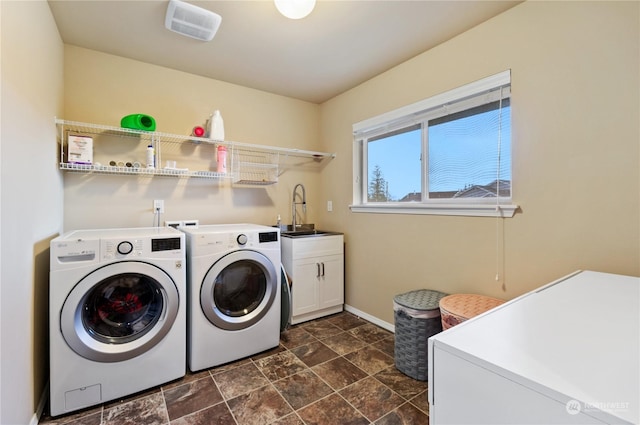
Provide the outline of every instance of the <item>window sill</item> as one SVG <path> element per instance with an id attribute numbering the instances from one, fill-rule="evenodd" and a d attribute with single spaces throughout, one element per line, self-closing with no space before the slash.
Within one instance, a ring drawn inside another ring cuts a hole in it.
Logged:
<path id="1" fill-rule="evenodd" d="M 515 212 L 519 207 L 513 204 L 501 204 L 497 206 L 493 204 L 429 204 L 408 203 L 404 204 L 394 204 L 390 205 L 382 204 L 350 205 L 351 211 L 355 213 L 377 213 L 400 214 L 431 215 L 463 216 L 480 217 L 499 217 L 510 218 L 514 216 Z"/>

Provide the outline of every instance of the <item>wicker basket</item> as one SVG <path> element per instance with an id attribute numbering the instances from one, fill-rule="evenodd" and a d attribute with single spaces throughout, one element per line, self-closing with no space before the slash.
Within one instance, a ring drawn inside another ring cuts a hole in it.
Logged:
<path id="1" fill-rule="evenodd" d="M 439 304 L 441 312 L 442 324 L 443 331 L 471 318 L 483 313 L 505 302 L 504 300 L 499 299 L 476 294 L 453 294 L 441 299 Z"/>
<path id="2" fill-rule="evenodd" d="M 423 289 L 401 294 L 394 297 L 395 343 L 395 366 L 401 372 L 417 380 L 425 381 L 428 377 L 428 352 L 427 341 L 429 337 L 436 334 L 442 330 L 439 306 L 440 299 L 448 295 L 441 292 Z"/>

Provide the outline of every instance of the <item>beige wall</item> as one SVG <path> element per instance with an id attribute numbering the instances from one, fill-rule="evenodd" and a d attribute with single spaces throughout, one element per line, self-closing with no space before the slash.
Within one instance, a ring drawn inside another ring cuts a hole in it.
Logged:
<path id="1" fill-rule="evenodd" d="M 45 391 L 48 378 L 48 298 L 49 242 L 62 228 L 62 180 L 55 161 L 56 153 L 54 117 L 62 112 L 63 72 L 63 45 L 46 1 L 0 1 L 1 26 L 1 144 L 0 167 L 2 172 L 0 192 L 1 215 L 0 286 L 0 336 L 0 423 L 4 425 L 37 424 L 39 410 L 43 408 L 48 395 Z"/>
<path id="2" fill-rule="evenodd" d="M 198 218 L 204 223 L 249 222 L 272 224 L 279 213 L 285 222 L 290 221 L 291 188 L 300 181 L 306 185 L 310 203 L 306 219 L 325 228 L 344 231 L 346 243 L 346 297 L 348 305 L 392 324 L 391 300 L 395 294 L 423 286 L 448 292 L 475 292 L 509 299 L 579 268 L 640 275 L 640 217 L 639 194 L 638 2 L 527 2 L 381 75 L 320 106 L 75 47 L 65 46 L 65 119 L 116 125 L 125 114 L 140 112 L 155 116 L 160 131 L 184 134 L 207 117 L 212 109 L 222 110 L 228 140 L 325 151 L 339 154 L 320 172 L 285 172 L 276 186 L 243 188 L 202 180 L 65 175 L 65 230 L 94 227 L 145 226 L 152 222 L 152 199 L 165 199 L 167 219 Z M 352 198 L 352 127 L 353 123 L 507 69 L 512 69 L 514 200 L 522 210 L 512 219 L 364 214 L 352 214 L 348 207 Z M 333 201 L 334 212 L 326 212 L 326 201 Z"/>
<path id="3" fill-rule="evenodd" d="M 48 240 L 61 230 L 75 228 L 150 225 L 152 199 L 165 198 L 168 219 L 199 218 L 204 222 L 272 222 L 278 213 L 289 222 L 290 194 L 295 183 L 304 182 L 309 192 L 309 219 L 325 227 L 346 232 L 346 302 L 363 312 L 392 323 L 392 295 L 422 286 L 452 292 L 468 291 L 510 298 L 579 268 L 640 275 L 639 74 L 639 4 L 635 2 L 528 2 L 319 106 L 69 46 L 64 47 L 64 108 L 63 112 L 63 47 L 46 2 L 1 2 L 0 7 L 2 68 L 0 228 L 1 375 L 0 420 L 2 424 L 33 423 L 46 379 L 46 281 Z M 514 198 L 523 211 L 503 222 L 485 218 L 351 214 L 352 144 L 351 127 L 353 123 L 508 68 L 512 69 Z M 53 117 L 115 125 L 123 115 L 139 111 L 157 117 L 160 131 L 186 133 L 217 107 L 222 110 L 229 139 L 339 153 L 322 172 L 286 172 L 278 184 L 265 188 L 232 188 L 228 183 L 194 182 L 177 179 L 138 179 L 64 174 L 64 219 L 60 173 L 56 170 Z M 334 212 L 324 212 L 326 200 L 333 200 Z M 497 255 L 501 281 L 495 283 Z M 496 250 L 496 226 L 500 243 Z"/>
<path id="4" fill-rule="evenodd" d="M 509 299 L 580 268 L 640 276 L 640 213 L 639 6 L 639 2 L 527 2 L 321 105 L 322 148 L 339 154 L 322 175 L 322 198 L 333 200 L 334 211 L 319 218 L 331 228 L 346 232 L 346 301 L 350 306 L 393 324 L 392 296 L 416 288 L 429 288 L 449 292 L 472 292 Z M 390 215 L 351 213 L 348 206 L 352 200 L 352 124 L 504 70 L 512 69 L 513 199 L 522 209 L 515 217 L 501 221 L 491 218 Z"/>
<path id="5" fill-rule="evenodd" d="M 65 106 L 64 119 L 119 127 L 121 117 L 134 113 L 149 114 L 157 120 L 157 131 L 189 135 L 194 125 L 203 124 L 214 109 L 220 109 L 224 120 L 226 139 L 248 143 L 320 151 L 318 105 L 259 91 L 73 46 L 67 45 L 65 49 Z M 318 170 L 288 170 L 281 175 L 278 184 L 270 186 L 231 186 L 229 181 L 167 178 L 141 178 L 121 176 L 91 176 L 65 172 L 65 208 L 64 229 L 150 226 L 153 222 L 153 199 L 165 200 L 164 220 L 199 219 L 202 224 L 248 222 L 268 225 L 275 224 L 277 215 L 281 215 L 283 222 L 291 222 L 290 200 L 293 187 L 300 182 L 306 186 L 309 205 L 306 221 L 313 221 L 318 207 L 319 187 Z M 194 155 L 200 155 L 197 149 L 178 159 L 178 168 Z"/>

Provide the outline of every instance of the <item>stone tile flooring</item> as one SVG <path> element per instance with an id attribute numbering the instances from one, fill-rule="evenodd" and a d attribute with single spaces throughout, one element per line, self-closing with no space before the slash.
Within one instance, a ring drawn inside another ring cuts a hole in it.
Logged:
<path id="1" fill-rule="evenodd" d="M 66 416 L 51 418 L 45 415 L 39 423 L 49 425 L 264 425 L 268 424 L 289 425 L 316 424 L 321 425 L 374 424 L 379 425 L 428 424 L 427 383 L 414 380 L 399 372 L 394 365 L 394 341 L 392 333 L 346 312 L 294 326 L 282 334 L 279 347 L 260 354 L 212 369 L 188 374 L 183 378 L 129 397 Z"/>

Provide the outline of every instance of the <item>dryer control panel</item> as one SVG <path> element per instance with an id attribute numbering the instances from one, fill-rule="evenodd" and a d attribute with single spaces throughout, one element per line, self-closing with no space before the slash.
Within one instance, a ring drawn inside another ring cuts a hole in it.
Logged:
<path id="1" fill-rule="evenodd" d="M 278 231 L 272 232 L 263 232 L 257 233 L 257 243 L 263 243 L 278 242 Z M 250 242 L 256 242 L 255 237 L 256 235 L 254 231 L 249 233 L 241 233 L 235 238 L 239 245 L 243 246 Z"/>
<path id="2" fill-rule="evenodd" d="M 192 252 L 196 255 L 203 255 L 224 252 L 237 249 L 266 249 L 271 248 L 280 250 L 278 231 L 273 232 L 237 231 L 239 232 L 211 233 L 195 233 L 190 235 L 190 244 Z"/>
<path id="3" fill-rule="evenodd" d="M 259 233 L 259 243 L 277 242 L 278 238 L 279 232 L 275 231 L 271 232 L 263 232 Z"/>

